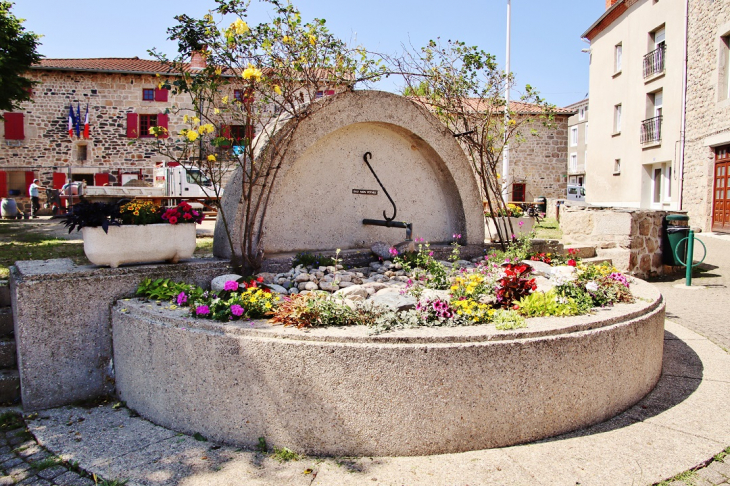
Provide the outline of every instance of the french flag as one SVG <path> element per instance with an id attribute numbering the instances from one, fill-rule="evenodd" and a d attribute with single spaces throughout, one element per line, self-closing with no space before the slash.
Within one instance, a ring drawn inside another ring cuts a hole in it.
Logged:
<path id="1" fill-rule="evenodd" d="M 90 133 L 89 135 L 90 130 L 89 123 L 88 102 L 87 104 L 85 118 L 83 133 L 84 139 L 89 139 Z"/>
<path id="2" fill-rule="evenodd" d="M 72 107 L 72 105 L 69 106 L 68 126 L 68 130 L 69 136 L 73 138 L 73 130 L 75 122 L 75 118 L 74 113 Z"/>

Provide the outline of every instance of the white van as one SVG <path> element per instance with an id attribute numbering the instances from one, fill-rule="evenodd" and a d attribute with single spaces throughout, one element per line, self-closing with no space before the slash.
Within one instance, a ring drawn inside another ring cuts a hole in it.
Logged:
<path id="1" fill-rule="evenodd" d="M 585 187 L 581 186 L 573 185 L 567 185 L 567 195 L 566 199 L 573 201 L 585 201 Z"/>

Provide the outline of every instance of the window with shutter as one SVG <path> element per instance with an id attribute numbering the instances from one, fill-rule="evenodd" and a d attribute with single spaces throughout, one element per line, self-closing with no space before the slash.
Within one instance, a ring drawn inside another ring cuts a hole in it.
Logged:
<path id="1" fill-rule="evenodd" d="M 24 113 L 3 113 L 5 133 L 3 137 L 7 140 L 24 140 Z"/>
<path id="2" fill-rule="evenodd" d="M 7 174 L 5 171 L 0 171 L 0 197 L 7 197 L 8 195 Z"/>
<path id="3" fill-rule="evenodd" d="M 138 127 L 138 115 L 135 113 L 127 113 L 127 138 L 138 138 L 139 134 Z"/>
<path id="4" fill-rule="evenodd" d="M 160 88 L 155 88 L 154 91 L 154 101 L 161 102 L 167 102 L 168 100 L 168 94 L 169 90 L 168 89 Z"/>
<path id="5" fill-rule="evenodd" d="M 157 126 L 161 127 L 167 130 L 168 128 L 168 121 L 169 119 L 167 114 L 160 114 L 158 115 L 157 116 Z M 159 137 L 160 138 L 167 138 L 170 134 L 166 131 L 165 130 L 164 134 Z"/>

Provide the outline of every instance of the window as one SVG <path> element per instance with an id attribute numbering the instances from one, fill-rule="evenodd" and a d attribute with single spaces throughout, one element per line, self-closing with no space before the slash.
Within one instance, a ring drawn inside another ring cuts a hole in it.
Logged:
<path id="1" fill-rule="evenodd" d="M 146 101 L 155 101 L 155 98 L 154 89 L 143 89 L 143 100 Z"/>
<path id="2" fill-rule="evenodd" d="M 85 144 L 80 144 L 75 148 L 77 148 L 76 155 L 77 155 L 76 160 L 82 162 L 87 160 L 88 156 L 88 146 Z"/>
<path id="3" fill-rule="evenodd" d="M 620 134 L 621 132 L 621 124 L 622 106 L 623 105 L 619 104 L 614 106 L 614 134 Z"/>
<path id="4" fill-rule="evenodd" d="M 253 125 L 230 125 L 230 137 L 235 141 L 234 146 L 240 146 L 245 145 L 245 139 L 254 139 L 255 133 Z"/>
<path id="5" fill-rule="evenodd" d="M 653 32 L 651 35 L 654 45 L 654 49 L 660 49 L 665 47 L 665 29 L 662 25 L 662 27 Z"/>
<path id="6" fill-rule="evenodd" d="M 661 141 L 662 112 L 663 108 L 663 90 L 647 94 L 647 107 L 646 112 L 647 118 L 642 122 L 641 129 L 641 138 L 640 142 L 643 144 L 648 143 L 652 143 Z"/>
<path id="7" fill-rule="evenodd" d="M 577 171 L 578 161 L 577 153 L 572 153 L 571 155 L 570 153 L 569 166 L 569 171 L 571 172 L 575 172 Z"/>
<path id="8" fill-rule="evenodd" d="M 325 96 L 331 96 L 335 94 L 335 91 L 333 90 L 326 90 L 324 91 L 317 91 L 315 94 L 315 99 L 317 99 L 321 98 Z"/>
<path id="9" fill-rule="evenodd" d="M 649 34 L 650 39 L 649 48 L 649 52 L 643 57 L 643 76 L 645 78 L 664 72 L 665 68 L 665 52 L 666 48 L 665 43 L 665 31 L 664 27 L 660 27 L 660 28 Z"/>
<path id="10" fill-rule="evenodd" d="M 33 180 L 36 176 L 33 171 L 0 171 L 0 197 L 28 197 L 28 189 Z"/>
<path id="11" fill-rule="evenodd" d="M 615 59 L 614 57 L 615 65 L 614 72 L 616 73 L 620 73 L 622 69 L 622 44 L 620 43 L 615 46 Z"/>
<path id="12" fill-rule="evenodd" d="M 620 174 L 621 170 L 621 160 L 619 159 L 615 159 L 614 161 L 614 165 L 613 174 L 616 175 Z"/>
<path id="13" fill-rule="evenodd" d="M 524 202 L 526 193 L 526 184 L 522 183 L 514 183 L 513 185 L 512 200 L 516 202 Z"/>
<path id="14" fill-rule="evenodd" d="M 585 107 L 581 107 L 579 110 L 579 120 L 581 120 L 581 121 L 585 119 L 587 108 Z"/>
<path id="15" fill-rule="evenodd" d="M 660 203 L 662 200 L 662 168 L 654 168 L 652 177 L 653 185 L 653 203 Z"/>
<path id="16" fill-rule="evenodd" d="M 234 92 L 234 100 L 239 102 L 243 102 L 243 90 L 237 89 L 235 89 Z"/>
<path id="17" fill-rule="evenodd" d="M 154 114 L 154 115 L 141 114 L 139 117 L 139 136 L 143 138 L 153 136 L 149 133 L 149 129 L 152 127 L 158 126 L 158 115 Z"/>
<path id="18" fill-rule="evenodd" d="M 718 72 L 719 77 L 718 81 L 718 101 L 722 101 L 730 98 L 730 34 L 720 37 L 719 47 Z"/>
<path id="19" fill-rule="evenodd" d="M 5 140 L 24 140 L 24 113 L 3 113 L 4 125 L 4 136 Z"/>
<path id="20" fill-rule="evenodd" d="M 570 132 L 570 146 L 577 146 L 578 144 L 578 127 L 571 127 Z"/>

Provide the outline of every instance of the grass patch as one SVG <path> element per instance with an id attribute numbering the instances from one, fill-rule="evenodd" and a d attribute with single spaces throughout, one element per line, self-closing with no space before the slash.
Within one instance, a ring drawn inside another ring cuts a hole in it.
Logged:
<path id="1" fill-rule="evenodd" d="M 669 479 L 656 484 L 655 486 L 668 486 L 672 483 L 676 481 L 681 481 L 685 483 L 690 486 L 693 486 L 693 480 L 696 475 L 695 471 L 689 470 L 690 471 L 685 471 Z"/>
<path id="2" fill-rule="evenodd" d="M 299 461 L 302 457 L 301 455 L 285 447 L 283 448 L 274 447 L 274 450 L 271 456 L 280 463 L 292 461 Z"/>
<path id="3" fill-rule="evenodd" d="M 9 411 L 0 415 L 0 430 L 8 431 L 17 429 L 25 426 L 22 416 L 18 413 L 13 411 Z"/>
<path id="4" fill-rule="evenodd" d="M 55 258 L 71 258 L 76 264 L 87 264 L 89 263 L 84 254 L 83 249 L 83 243 L 54 238 L 46 237 L 33 242 L 16 241 L 10 242 L 0 242 L 0 279 L 6 279 L 9 275 L 9 267 L 17 261 L 24 260 L 43 260 Z"/>
<path id="5" fill-rule="evenodd" d="M 212 256 L 213 250 L 213 237 L 205 237 L 201 238 L 196 238 L 196 249 L 193 256 L 200 257 L 208 257 Z"/>
<path id="6" fill-rule="evenodd" d="M 41 471 L 58 465 L 62 463 L 62 461 L 59 457 L 51 456 L 40 461 L 31 463 L 31 467 L 37 471 Z"/>
<path id="7" fill-rule="evenodd" d="M 534 230 L 536 234 L 536 238 L 541 239 L 562 239 L 562 232 L 560 229 L 558 221 L 554 218 L 545 218 L 539 223 L 534 226 Z"/>
<path id="8" fill-rule="evenodd" d="M 719 453 L 713 457 L 713 460 L 719 462 L 724 462 L 725 458 L 729 455 L 730 455 L 730 446 L 729 446 Z"/>

